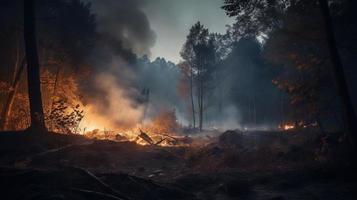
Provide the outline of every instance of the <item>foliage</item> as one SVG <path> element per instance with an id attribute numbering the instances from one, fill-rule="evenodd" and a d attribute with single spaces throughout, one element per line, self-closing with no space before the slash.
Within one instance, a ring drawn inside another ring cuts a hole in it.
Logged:
<path id="1" fill-rule="evenodd" d="M 9 129 L 14 130 L 21 130 L 25 129 L 30 125 L 30 121 L 29 104 L 28 97 L 26 93 L 17 93 L 15 96 L 13 108 L 12 113 L 9 120 Z"/>
<path id="2" fill-rule="evenodd" d="M 3 92 L 4 94 L 8 93 L 11 88 L 11 87 L 7 82 L 1 81 L 0 82 L 0 91 L 1 95 Z"/>
<path id="3" fill-rule="evenodd" d="M 251 36 L 256 36 L 262 33 L 268 33 L 272 29 L 281 25 L 280 17 L 291 3 L 296 1 L 282 0 L 224 0 L 224 4 L 222 7 L 226 12 L 228 16 L 236 18 L 236 22 L 234 25 L 234 31 L 236 35 L 240 37 Z"/>
<path id="4" fill-rule="evenodd" d="M 41 19 L 39 22 L 39 44 L 41 56 L 46 58 L 42 60 L 42 65 L 49 67 L 59 66 L 63 68 L 71 67 L 73 69 L 77 69 L 86 64 L 86 56 L 90 54 L 95 40 L 95 16 L 91 12 L 89 3 L 85 3 L 79 0 L 73 0 L 51 1 L 41 0 L 38 3 L 38 14 Z"/>
<path id="5" fill-rule="evenodd" d="M 285 16 L 282 20 L 284 27 L 273 30 L 265 47 L 266 58 L 277 66 L 282 66 L 280 75 L 273 80 L 273 83 L 280 89 L 288 94 L 290 98 L 290 104 L 295 108 L 291 115 L 294 120 L 300 121 L 306 124 L 318 123 L 321 128 L 321 121 L 334 120 L 336 125 L 336 121 L 339 121 L 339 106 L 336 100 L 337 93 L 332 74 L 332 67 L 327 50 L 322 20 L 318 5 L 314 4 L 304 4 L 304 9 L 302 10 L 301 5 L 290 6 Z"/>
<path id="6" fill-rule="evenodd" d="M 203 121 L 203 113 L 206 108 L 207 104 L 206 98 L 210 93 L 214 87 L 214 81 L 213 81 L 216 68 L 220 56 L 219 52 L 217 48 L 218 42 L 216 34 L 210 34 L 207 28 L 205 28 L 199 21 L 196 24 L 192 26 L 185 42 L 180 53 L 182 58 L 183 58 L 187 64 L 181 65 L 181 71 L 187 76 L 190 83 L 191 90 L 192 92 L 194 87 L 196 90 L 195 95 L 196 95 L 198 110 L 199 128 L 202 129 Z M 195 118 L 194 105 L 192 102 L 193 119 Z M 189 70 L 185 68 L 188 64 Z M 191 94 L 191 100 L 193 101 L 193 97 Z"/>
<path id="7" fill-rule="evenodd" d="M 38 0 L 36 4 L 37 33 L 38 37 L 41 72 L 41 85 L 43 101 L 43 105 L 47 113 L 44 115 L 49 115 L 54 99 L 60 99 L 66 97 L 69 105 L 75 105 L 79 100 L 80 96 L 77 84 L 87 73 L 82 73 L 89 71 L 88 64 L 86 57 L 90 54 L 96 38 L 95 27 L 96 29 L 95 17 L 90 8 L 90 3 L 85 3 L 79 0 L 64 0 L 56 1 Z M 4 0 L 0 8 L 1 12 L 0 20 L 0 24 L 3 28 L 0 32 L 0 40 L 2 44 L 0 50 L 0 54 L 1 64 L 7 67 L 0 67 L 0 82 L 9 83 L 13 81 L 12 79 L 18 70 L 19 61 L 23 56 L 23 50 L 22 29 L 23 23 L 22 0 Z M 20 83 L 15 95 L 10 114 L 9 124 L 12 129 L 24 129 L 28 123 L 28 115 L 27 86 L 24 78 L 20 78 Z M 8 97 L 8 91 L 3 91 L 0 97 L 1 102 Z M 19 126 L 15 125 L 17 120 Z M 21 110 L 17 109 L 21 106 Z"/>
<path id="8" fill-rule="evenodd" d="M 332 66 L 329 60 L 329 55 L 325 41 L 324 25 L 318 2 L 317 0 L 262 0 L 251 1 L 231 0 L 225 0 L 223 8 L 229 16 L 236 17 L 236 22 L 233 26 L 236 37 L 258 36 L 264 34 L 266 35 L 264 49 L 266 59 L 276 66 L 280 71 L 279 75 L 273 79 L 273 83 L 281 90 L 285 92 L 289 95 L 291 105 L 295 108 L 290 117 L 298 121 L 303 121 L 307 123 L 321 122 L 340 121 L 340 103 L 336 100 L 337 92 L 331 70 Z M 350 4 L 343 0 L 334 0 L 329 3 L 333 14 L 336 19 L 341 18 L 340 15 L 346 15 L 346 9 L 344 6 Z"/>
<path id="9" fill-rule="evenodd" d="M 84 112 L 81 109 L 79 104 L 77 104 L 73 106 L 70 105 L 66 99 L 58 99 L 60 100 L 54 102 L 52 108 L 52 109 L 46 119 L 47 123 L 48 126 L 54 131 L 58 131 L 62 133 L 71 134 L 75 134 L 79 132 L 79 125 L 84 116 Z"/>

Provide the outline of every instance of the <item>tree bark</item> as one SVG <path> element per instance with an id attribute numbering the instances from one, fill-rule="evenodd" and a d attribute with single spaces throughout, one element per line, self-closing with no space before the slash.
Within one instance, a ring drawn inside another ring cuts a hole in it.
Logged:
<path id="1" fill-rule="evenodd" d="M 195 128 L 196 127 L 195 114 L 194 100 L 193 97 L 193 73 L 192 66 L 190 66 L 190 90 L 191 102 L 192 112 L 193 128 Z"/>
<path id="2" fill-rule="evenodd" d="M 15 74 L 14 79 L 12 84 L 12 88 L 8 95 L 3 109 L 1 113 L 1 114 L 0 129 L 2 130 L 6 130 L 8 125 L 9 118 L 11 115 L 12 106 L 14 101 L 14 98 L 16 94 L 20 81 L 22 73 L 25 67 L 25 59 L 23 59 L 22 64 L 21 62 L 20 68 L 16 67 L 18 70 L 13 74 Z"/>
<path id="3" fill-rule="evenodd" d="M 200 80 L 200 113 L 199 111 L 200 118 L 199 127 L 200 131 L 202 131 L 203 123 L 203 80 Z"/>
<path id="4" fill-rule="evenodd" d="M 343 104 L 343 110 L 346 117 L 346 123 L 349 133 L 350 138 L 353 144 L 356 145 L 357 139 L 356 135 L 357 133 L 357 122 L 355 113 L 351 99 L 349 94 L 348 87 L 345 76 L 341 59 L 338 50 L 334 33 L 331 14 L 330 14 L 328 2 L 327 0 L 319 0 L 320 8 L 324 19 L 326 35 L 326 39 L 329 47 L 330 55 L 333 68 L 334 76 L 337 84 L 339 96 L 340 96 Z"/>
<path id="5" fill-rule="evenodd" d="M 28 89 L 29 100 L 30 106 L 30 112 L 31 122 L 30 129 L 36 132 L 40 132 L 46 130 L 44 119 L 44 114 L 42 105 L 42 101 L 40 85 L 40 70 L 38 54 L 37 49 L 36 32 L 35 9 L 35 0 L 24 0 L 24 35 L 25 51 L 27 63 Z"/>

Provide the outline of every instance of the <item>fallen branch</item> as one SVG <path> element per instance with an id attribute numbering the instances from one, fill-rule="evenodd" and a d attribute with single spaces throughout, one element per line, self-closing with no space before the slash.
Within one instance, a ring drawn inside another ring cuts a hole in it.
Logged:
<path id="1" fill-rule="evenodd" d="M 155 145 L 159 145 L 160 144 L 168 138 L 164 138 L 155 143 Z"/>
<path id="2" fill-rule="evenodd" d="M 142 139 L 146 142 L 151 145 L 154 145 L 155 144 L 151 137 L 146 133 L 144 132 L 140 129 L 140 134 L 137 136 Z"/>
<path id="3" fill-rule="evenodd" d="M 107 184 L 101 180 L 96 176 L 92 173 L 85 169 L 77 167 L 71 166 L 67 166 L 67 168 L 75 170 L 91 178 L 91 179 L 102 187 L 104 191 L 114 196 L 118 197 L 122 199 L 128 200 L 130 199 L 126 197 L 116 190 L 111 187 Z"/>
<path id="4" fill-rule="evenodd" d="M 69 191 L 79 193 L 84 195 L 88 197 L 93 197 L 93 199 L 97 199 L 99 198 L 105 200 L 123 200 L 123 198 L 120 198 L 116 196 L 109 194 L 107 194 L 95 191 L 81 189 L 75 188 L 64 189 Z"/>

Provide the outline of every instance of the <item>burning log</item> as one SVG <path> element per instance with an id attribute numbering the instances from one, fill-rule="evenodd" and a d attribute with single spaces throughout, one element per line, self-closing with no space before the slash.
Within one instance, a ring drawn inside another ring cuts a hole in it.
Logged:
<path id="1" fill-rule="evenodd" d="M 155 145 L 159 145 L 168 138 L 164 138 L 155 143 Z"/>
<path id="2" fill-rule="evenodd" d="M 115 140 L 118 141 L 128 141 L 128 138 L 118 133 L 118 134 L 115 135 Z"/>
<path id="3" fill-rule="evenodd" d="M 143 140 L 149 144 L 152 145 L 156 144 L 155 143 L 152 139 L 148 134 L 144 132 L 140 129 L 140 133 L 137 137 L 135 141 L 136 141 L 141 138 Z"/>

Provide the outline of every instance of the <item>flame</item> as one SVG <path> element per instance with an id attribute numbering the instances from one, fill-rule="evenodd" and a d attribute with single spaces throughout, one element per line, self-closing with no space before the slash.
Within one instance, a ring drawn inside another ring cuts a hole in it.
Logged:
<path id="1" fill-rule="evenodd" d="M 284 124 L 284 128 L 283 126 L 284 130 L 286 130 L 294 129 L 296 127 L 294 125 L 290 125 L 286 124 L 285 126 Z"/>
<path id="2" fill-rule="evenodd" d="M 279 125 L 279 129 L 283 130 L 287 131 L 285 130 L 290 130 L 295 129 L 295 125 L 291 123 L 284 123 Z"/>
<path id="3" fill-rule="evenodd" d="M 140 120 L 133 120 L 132 126 L 128 126 L 125 124 L 117 124 L 111 123 L 111 120 L 107 119 L 107 116 L 102 116 L 97 113 L 95 107 L 89 105 L 85 110 L 85 116 L 82 121 L 80 125 L 81 134 L 89 138 L 104 140 L 123 141 L 129 141 L 134 142 L 141 145 L 149 145 L 153 144 L 161 146 L 181 146 L 186 145 L 178 142 L 186 138 L 177 134 L 179 127 L 175 116 L 175 112 L 166 109 L 162 109 L 156 116 L 143 122 Z M 141 132 L 143 132 L 153 141 L 150 143 L 142 137 Z"/>

